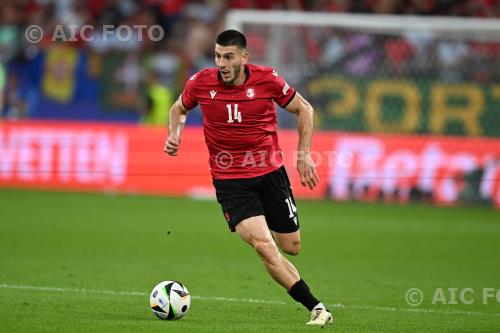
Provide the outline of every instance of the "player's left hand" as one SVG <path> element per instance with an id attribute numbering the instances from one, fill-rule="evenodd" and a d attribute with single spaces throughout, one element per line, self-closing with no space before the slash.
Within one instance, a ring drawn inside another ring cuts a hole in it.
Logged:
<path id="1" fill-rule="evenodd" d="M 319 177 L 317 173 L 315 164 L 311 157 L 309 153 L 307 153 L 302 156 L 299 156 L 297 163 L 297 167 L 300 177 L 302 186 L 308 186 L 312 191 L 319 183 Z"/>
<path id="2" fill-rule="evenodd" d="M 173 136 L 169 136 L 165 143 L 164 150 L 168 155 L 173 156 L 177 156 L 179 147 L 180 141 L 177 137 Z"/>

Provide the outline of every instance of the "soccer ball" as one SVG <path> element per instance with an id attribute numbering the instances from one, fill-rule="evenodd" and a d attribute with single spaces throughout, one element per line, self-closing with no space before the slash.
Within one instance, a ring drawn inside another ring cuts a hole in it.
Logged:
<path id="1" fill-rule="evenodd" d="M 186 287 L 179 282 L 175 281 L 163 281 L 156 285 L 152 291 L 150 297 L 150 305 L 153 312 L 159 319 L 166 320 L 174 320 L 182 318 L 188 312 L 190 305 L 190 295 Z"/>

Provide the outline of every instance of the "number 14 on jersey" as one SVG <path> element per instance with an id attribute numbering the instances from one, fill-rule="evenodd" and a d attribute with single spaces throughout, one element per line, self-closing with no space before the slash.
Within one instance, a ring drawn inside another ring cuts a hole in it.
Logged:
<path id="1" fill-rule="evenodd" d="M 242 116 L 240 112 L 238 110 L 238 104 L 233 104 L 235 105 L 229 104 L 227 104 L 226 107 L 227 107 L 228 115 L 228 123 L 233 123 L 236 121 L 240 123 L 242 122 Z"/>

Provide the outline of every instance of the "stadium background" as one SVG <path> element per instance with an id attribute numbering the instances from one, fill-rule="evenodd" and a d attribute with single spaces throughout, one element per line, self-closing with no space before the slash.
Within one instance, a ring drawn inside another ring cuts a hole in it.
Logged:
<path id="1" fill-rule="evenodd" d="M 294 163 L 297 138 L 294 116 L 279 109 L 279 135 L 303 223 L 304 251 L 295 261 L 320 294 L 326 295 L 339 320 L 339 331 L 498 331 L 498 301 L 493 304 L 430 304 L 435 288 L 474 288 L 478 297 L 481 288 L 494 287 L 500 290 L 498 251 L 500 192 L 500 1 L 494 0 L 465 1 L 425 0 L 302 1 L 298 0 L 211 1 L 113 0 L 18 1 L 4 0 L 0 8 L 0 215 L 0 304 L 7 331 L 66 331 L 149 331 L 162 328 L 147 315 L 147 291 L 161 279 L 178 278 L 190 288 L 198 308 L 178 324 L 176 331 L 223 332 L 302 331 L 303 318 L 278 304 L 289 304 L 280 289 L 274 288 L 248 248 L 229 235 L 218 207 L 214 199 L 198 109 L 190 113 L 179 157 L 169 158 L 162 152 L 169 106 L 182 90 L 186 80 L 199 69 L 213 66 L 213 39 L 226 25 L 233 10 L 260 10 L 277 15 L 329 13 L 335 23 L 344 19 L 363 23 L 357 28 L 344 26 L 284 25 L 277 20 L 266 23 L 243 23 L 253 63 L 273 66 L 315 106 L 316 128 L 312 150 L 322 182 L 314 193 L 300 186 Z M 105 42 L 100 29 L 105 25 L 161 25 L 166 37 L 158 43 L 135 36 L 125 43 L 113 35 Z M 89 42 L 80 38 L 54 41 L 50 38 L 59 25 L 67 31 L 87 24 L 96 27 Z M 404 300 L 405 291 L 413 287 L 421 288 L 427 297 L 420 307 L 410 307 Z M 414 30 L 411 23 L 432 26 L 432 19 L 445 22 L 456 20 L 461 28 L 449 32 L 431 28 Z M 31 24 L 43 27 L 44 37 L 39 43 L 28 43 L 25 32 Z M 379 19 L 399 25 L 390 31 L 364 28 Z M 279 318 L 294 318 L 294 324 L 270 321 L 277 312 Z M 235 311 L 231 324 L 222 314 Z M 238 268 L 227 262 L 228 257 L 241 263 Z M 494 27 L 488 32 L 479 28 L 483 23 Z M 233 284 L 219 283 L 230 275 Z M 318 253 L 328 257 L 325 267 Z M 123 313 L 133 313 L 129 319 L 122 319 Z M 214 301 L 221 311 L 212 311 Z M 184 265 L 172 262 L 180 257 Z"/>
<path id="2" fill-rule="evenodd" d="M 3 106 L 1 132 L 2 165 L 0 179 L 4 186 L 81 189 L 204 196 L 213 196 L 199 131 L 190 131 L 193 140 L 186 140 L 183 155 L 174 162 L 159 154 L 169 106 L 180 92 L 186 79 L 201 68 L 212 66 L 212 39 L 224 26 L 228 10 L 245 8 L 364 13 L 496 17 L 499 4 L 495 1 L 384 1 L 337 1 L 264 1 L 260 2 L 174 1 L 69 1 L 41 3 L 36 1 L 8 2 L 2 7 L 1 44 Z M 443 36 L 432 30 L 403 30 L 387 33 L 332 27 L 274 27 L 256 24 L 245 26 L 254 63 L 273 66 L 314 104 L 316 111 L 316 129 L 324 131 L 315 137 L 314 148 L 323 180 L 322 187 L 313 194 L 297 187 L 298 197 L 395 201 L 419 200 L 446 203 L 470 202 L 500 205 L 499 143 L 500 121 L 497 110 L 500 98 L 498 34 L 468 31 Z M 157 42 L 134 35 L 124 43 L 119 36 L 103 36 L 102 26 L 139 25 L 151 26 L 157 24 L 164 28 L 165 38 Z M 34 24 L 43 27 L 44 35 L 40 43 L 29 43 L 23 30 Z M 283 130 L 282 139 L 289 162 L 293 164 L 294 131 Z M 296 123 L 292 115 L 280 111 L 279 124 L 282 129 L 293 129 Z M 71 38 L 70 31 L 78 31 L 87 23 L 95 28 L 89 41 L 77 34 Z M 200 128 L 202 114 L 197 110 L 188 117 L 188 127 Z M 63 26 L 67 36 L 54 38 L 56 29 Z M 46 123 L 54 120 L 72 122 L 61 125 Z M 165 182 L 158 181 L 155 176 L 164 176 Z M 106 129 L 102 122 L 110 123 Z"/>

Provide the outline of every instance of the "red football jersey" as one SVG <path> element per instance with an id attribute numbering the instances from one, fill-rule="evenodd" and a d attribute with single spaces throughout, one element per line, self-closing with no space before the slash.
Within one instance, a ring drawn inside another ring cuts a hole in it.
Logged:
<path id="1" fill-rule="evenodd" d="M 216 68 L 202 70 L 191 77 L 188 81 L 182 95 L 182 102 L 186 108 L 191 109 L 199 104 L 203 115 L 203 124 L 205 139 L 209 152 L 209 162 L 212 175 L 215 179 L 225 179 L 248 178 L 260 176 L 278 169 L 282 164 L 282 151 L 278 144 L 277 127 L 277 117 L 274 101 L 283 108 L 295 97 L 295 90 L 280 77 L 273 68 L 248 64 L 244 67 L 247 74 L 246 82 L 239 86 L 226 85 L 220 78 Z"/>

